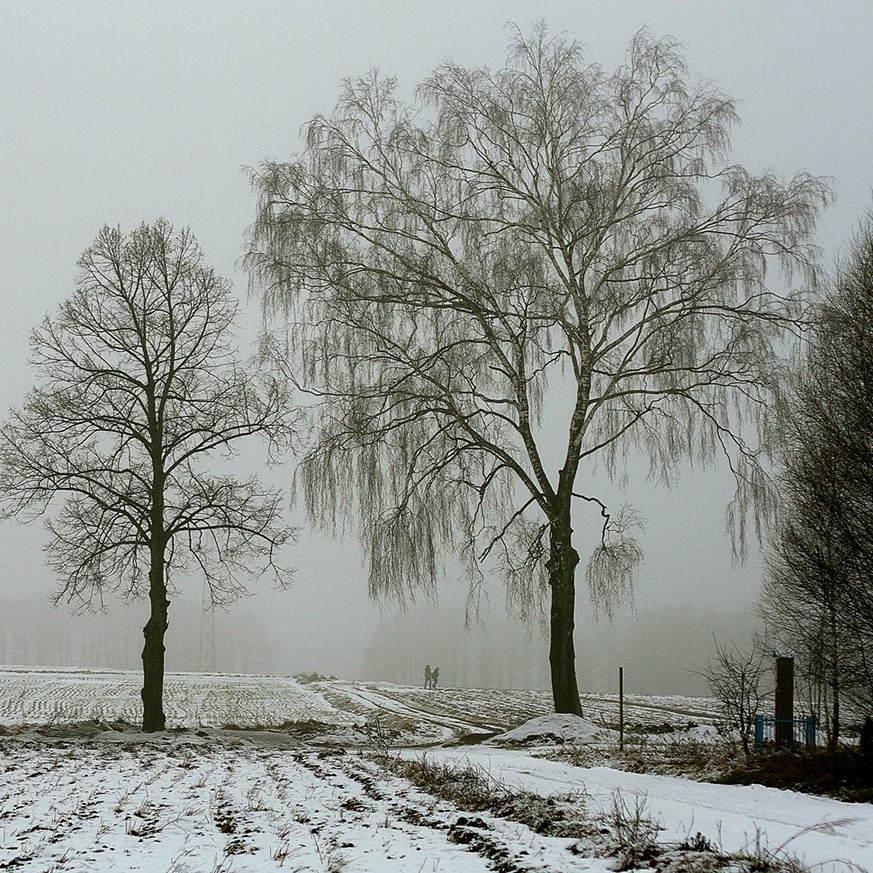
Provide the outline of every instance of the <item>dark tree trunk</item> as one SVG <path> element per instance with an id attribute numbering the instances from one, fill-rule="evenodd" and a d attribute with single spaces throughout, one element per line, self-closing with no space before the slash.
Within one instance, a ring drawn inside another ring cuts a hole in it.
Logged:
<path id="1" fill-rule="evenodd" d="M 144 732 L 164 731 L 166 722 L 163 706 L 163 688 L 165 653 L 164 638 L 168 625 L 168 602 L 166 588 L 163 549 L 156 544 L 152 547 L 149 594 L 151 612 L 150 617 L 143 630 L 145 640 L 142 655 L 144 681 L 141 693 L 143 704 L 143 719 L 142 728 Z"/>
<path id="2" fill-rule="evenodd" d="M 570 713 L 581 716 L 582 712 L 576 676 L 574 636 L 575 620 L 575 571 L 579 561 L 578 554 L 572 546 L 570 524 L 551 525 L 550 534 L 550 555 L 547 563 L 551 592 L 550 629 L 550 668 L 554 705 L 556 713 Z"/>
<path id="3" fill-rule="evenodd" d="M 832 702 L 831 721 L 831 727 L 829 741 L 829 745 L 832 751 L 836 751 L 838 747 L 839 743 L 841 724 L 840 701 L 840 691 L 839 682 L 835 676 L 831 691 Z"/>
<path id="4" fill-rule="evenodd" d="M 830 619 L 831 672 L 832 728 L 830 732 L 830 742 L 831 750 L 836 752 L 839 742 L 841 723 L 840 700 L 841 683 L 840 678 L 840 672 L 841 663 L 839 642 L 841 638 L 839 622 L 835 605 L 836 598 L 831 598 Z"/>

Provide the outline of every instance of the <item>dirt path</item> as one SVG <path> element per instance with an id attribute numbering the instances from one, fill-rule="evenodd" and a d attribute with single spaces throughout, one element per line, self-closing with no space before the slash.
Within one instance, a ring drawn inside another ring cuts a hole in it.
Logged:
<path id="1" fill-rule="evenodd" d="M 671 716 L 677 715 L 706 724 L 711 724 L 715 716 L 713 706 L 707 708 L 699 707 L 694 708 L 653 702 L 644 702 L 637 699 L 629 700 L 625 698 L 625 713 L 626 717 L 637 709 L 649 714 L 657 714 L 657 719 L 669 722 Z M 616 695 L 601 695 L 585 694 L 583 698 L 583 708 L 592 703 L 607 707 L 609 711 L 617 714 L 618 708 L 618 701 Z"/>

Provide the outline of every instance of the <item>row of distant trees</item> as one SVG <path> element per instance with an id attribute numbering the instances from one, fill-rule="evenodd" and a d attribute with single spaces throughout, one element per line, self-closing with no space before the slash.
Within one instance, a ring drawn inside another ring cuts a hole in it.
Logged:
<path id="1" fill-rule="evenodd" d="M 597 525 L 601 534 L 583 575 L 594 600 L 608 612 L 630 589 L 643 554 L 636 537 L 641 521 L 632 508 L 607 506 L 591 477 L 596 467 L 621 481 L 629 452 L 644 456 L 658 481 L 675 482 L 685 461 L 711 465 L 726 459 L 737 485 L 728 527 L 741 554 L 749 519 L 758 525 L 776 503 L 765 466 L 776 439 L 771 412 L 784 410 L 785 351 L 802 328 L 806 295 L 819 281 L 813 229 L 830 195 L 827 183 L 806 174 L 757 176 L 727 160 L 735 103 L 709 85 L 691 82 L 676 44 L 640 33 L 632 40 L 626 63 L 611 75 L 586 60 L 578 43 L 536 26 L 528 36 L 516 31 L 506 67 L 496 71 L 444 63 L 420 85 L 412 102 L 400 100 L 393 80 L 376 75 L 347 81 L 335 111 L 306 125 L 304 149 L 291 161 L 268 161 L 250 175 L 259 200 L 245 260 L 271 324 L 257 366 L 242 366 L 232 343 L 235 308 L 227 283 L 205 265 L 192 234 L 159 221 L 128 234 L 106 227 L 82 257 L 75 293 L 31 338 L 38 384 L 0 430 L 0 492 L 7 515 L 48 517 L 50 559 L 60 581 L 58 598 L 93 606 L 111 589 L 151 603 L 143 651 L 144 730 L 163 729 L 162 680 L 170 593 L 183 572 L 203 573 L 216 603 L 234 599 L 251 572 L 272 572 L 281 585 L 289 581 L 278 553 L 295 535 L 281 515 L 282 493 L 221 471 L 219 460 L 245 438 L 263 437 L 274 460 L 296 447 L 297 479 L 309 521 L 334 529 L 353 524 L 368 558 L 371 594 L 405 599 L 434 592 L 446 553 L 459 560 L 474 589 L 488 573 L 503 577 L 512 604 L 525 615 L 542 610 L 548 624 L 550 679 L 556 711 L 581 713 L 576 671 L 577 525 Z"/>
<path id="2" fill-rule="evenodd" d="M 497 603 L 482 618 L 482 623 L 465 629 L 463 608 L 417 609 L 399 615 L 375 629 L 366 648 L 361 667 L 362 679 L 386 680 L 404 684 L 421 684 L 424 658 L 441 667 L 441 683 L 459 688 L 549 689 L 548 642 L 538 631 L 507 615 Z M 647 606 L 644 619 L 625 609 L 608 622 L 580 615 L 577 647 L 580 661 L 585 667 L 585 692 L 601 694 L 618 694 L 619 667 L 623 667 L 625 692 L 648 695 L 680 694 L 705 696 L 711 693 L 699 667 L 708 661 L 714 634 L 745 646 L 755 624 L 751 603 L 733 611 L 672 603 Z"/>
<path id="3" fill-rule="evenodd" d="M 65 610 L 49 610 L 41 593 L 33 592 L 28 597 L 0 598 L 0 664 L 95 669 L 110 668 L 132 670 L 141 665 L 142 634 L 127 611 L 89 612 L 79 615 L 72 622 Z M 272 615 L 249 604 L 237 605 L 233 610 L 215 610 L 213 635 L 203 634 L 200 598 L 173 597 L 173 644 L 167 655 L 172 671 L 192 671 L 286 675 L 299 667 L 300 653 L 288 647 L 286 638 Z M 137 604 L 135 612 L 143 614 L 143 604 Z M 317 661 L 310 661 L 305 667 L 317 666 Z M 208 645 L 214 638 L 215 646 Z"/>

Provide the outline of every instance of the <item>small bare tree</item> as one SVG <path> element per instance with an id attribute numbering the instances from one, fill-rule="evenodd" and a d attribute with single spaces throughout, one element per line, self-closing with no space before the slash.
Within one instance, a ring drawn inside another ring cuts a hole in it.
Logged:
<path id="1" fill-rule="evenodd" d="M 161 220 L 127 235 L 106 226 L 80 260 L 76 291 L 53 317 L 47 317 L 31 336 L 32 361 L 40 379 L 20 409 L 12 409 L 0 431 L 0 498 L 4 515 L 29 520 L 47 514 L 49 560 L 60 581 L 56 599 L 91 607 L 102 605 L 105 591 L 117 590 L 127 599 L 149 598 L 150 616 L 143 632 L 143 730 L 156 731 L 166 727 L 162 699 L 169 594 L 182 572 L 197 571 L 205 576 L 214 603 L 227 603 L 244 592 L 243 577 L 271 570 L 282 584 L 289 576 L 276 562 L 277 551 L 294 533 L 281 519 L 281 494 L 251 478 L 240 480 L 206 470 L 203 462 L 231 454 L 238 440 L 255 435 L 265 437 L 272 450 L 283 448 L 290 438 L 289 394 L 280 382 L 270 377 L 258 384 L 237 364 L 232 334 L 236 308 L 227 283 L 202 264 L 202 255 L 192 234 Z"/>
<path id="2" fill-rule="evenodd" d="M 738 737 L 744 752 L 749 755 L 754 734 L 755 715 L 760 712 L 765 696 L 761 683 L 768 670 L 766 661 L 768 654 L 767 648 L 759 638 L 755 637 L 747 649 L 732 642 L 730 646 L 715 639 L 715 654 L 701 674 L 708 683 L 712 694 L 718 702 L 720 715 L 717 726 L 722 735 L 730 739 Z"/>
<path id="3" fill-rule="evenodd" d="M 816 522 L 802 536 L 798 526 L 783 517 L 775 535 L 775 545 L 769 553 L 768 573 L 759 600 L 760 612 L 773 638 L 795 654 L 800 682 L 809 699 L 811 711 L 817 715 L 825 731 L 829 748 L 835 749 L 840 739 L 843 686 L 861 693 L 869 681 L 869 672 L 863 668 L 866 650 L 869 656 L 871 637 L 869 630 L 864 633 L 858 625 L 864 622 L 853 608 L 848 587 L 839 571 L 840 561 L 835 561 L 827 535 L 826 509 L 822 507 Z M 797 506 L 786 506 L 787 511 L 795 511 Z"/>
<path id="4" fill-rule="evenodd" d="M 261 199 L 247 259 L 267 311 L 287 315 L 294 339 L 278 349 L 321 403 L 320 432 L 299 473 L 310 517 L 328 525 L 356 517 L 369 558 L 371 594 L 404 597 L 433 589 L 444 552 L 461 556 L 473 581 L 490 555 L 505 578 L 511 597 L 527 606 L 549 599 L 551 678 L 556 711 L 581 713 L 575 667 L 574 624 L 578 554 L 573 534 L 584 507 L 600 511 L 600 541 L 588 563 L 586 580 L 595 598 L 608 607 L 628 591 L 642 557 L 634 511 L 611 509 L 592 490 L 591 474 L 598 463 L 621 479 L 627 452 L 642 451 L 657 479 L 674 481 L 685 458 L 706 464 L 728 457 L 738 488 L 729 523 L 742 552 L 747 509 L 768 510 L 760 460 L 767 447 L 767 415 L 780 406 L 781 351 L 799 313 L 797 293 L 768 285 L 770 260 L 807 282 L 814 279 L 811 237 L 819 207 L 830 199 L 826 183 L 801 173 L 784 183 L 725 162 L 734 103 L 708 85 L 690 85 L 675 44 L 640 33 L 633 39 L 626 64 L 610 75 L 586 60 L 578 43 L 549 35 L 541 24 L 528 36 L 515 32 L 508 66 L 496 72 L 447 62 L 420 86 L 415 104 L 400 101 L 393 80 L 373 76 L 347 81 L 335 113 L 309 122 L 304 152 L 291 162 L 267 162 L 251 177 Z"/>

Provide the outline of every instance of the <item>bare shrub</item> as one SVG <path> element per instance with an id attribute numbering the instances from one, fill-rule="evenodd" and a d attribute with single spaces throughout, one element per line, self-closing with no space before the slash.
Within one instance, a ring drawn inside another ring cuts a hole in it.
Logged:
<path id="1" fill-rule="evenodd" d="M 608 852 L 618 859 L 615 869 L 621 871 L 653 866 L 653 863 L 663 851 L 656 841 L 657 834 L 661 828 L 647 813 L 647 800 L 645 796 L 635 795 L 631 803 L 622 793 L 617 791 L 612 794 L 611 807 L 606 817 L 611 833 Z"/>
<path id="2" fill-rule="evenodd" d="M 748 647 L 744 648 L 733 642 L 729 646 L 715 639 L 715 654 L 701 674 L 708 683 L 712 694 L 719 702 L 720 715 L 715 725 L 724 738 L 731 740 L 738 738 L 744 752 L 749 754 L 754 733 L 754 721 L 756 713 L 761 709 L 764 695 L 761 684 L 768 669 L 765 662 L 767 653 L 764 641 L 756 636 Z"/>

